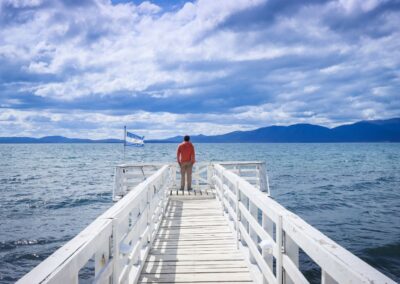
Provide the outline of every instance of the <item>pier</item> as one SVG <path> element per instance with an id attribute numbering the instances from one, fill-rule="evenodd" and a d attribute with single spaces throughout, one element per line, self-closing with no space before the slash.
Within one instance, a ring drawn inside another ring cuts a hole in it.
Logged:
<path id="1" fill-rule="evenodd" d="M 269 183 L 264 162 L 208 162 L 195 164 L 193 176 L 194 191 L 178 191 L 179 173 L 176 164 L 155 164 L 121 165 L 116 168 L 113 197 L 115 204 L 95 220 L 74 238 L 64 245 L 16 283 L 79 283 L 83 271 L 91 275 L 90 282 L 97 283 L 284 283 L 309 283 L 300 268 L 299 255 L 303 252 L 321 268 L 321 283 L 396 283 L 333 241 L 270 197 Z"/>

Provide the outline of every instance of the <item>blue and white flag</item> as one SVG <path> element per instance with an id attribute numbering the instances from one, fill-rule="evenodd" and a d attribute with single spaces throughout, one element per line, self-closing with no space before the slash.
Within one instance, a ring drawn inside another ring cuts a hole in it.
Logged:
<path id="1" fill-rule="evenodd" d="M 139 136 L 133 133 L 126 131 L 126 136 L 125 145 L 128 146 L 144 146 L 144 136 Z"/>

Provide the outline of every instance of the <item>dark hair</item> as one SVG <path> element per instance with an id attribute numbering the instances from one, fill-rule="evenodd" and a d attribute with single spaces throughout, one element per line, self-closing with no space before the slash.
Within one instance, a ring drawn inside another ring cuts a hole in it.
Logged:
<path id="1" fill-rule="evenodd" d="M 184 141 L 189 141 L 190 140 L 190 136 L 186 135 L 184 137 Z"/>

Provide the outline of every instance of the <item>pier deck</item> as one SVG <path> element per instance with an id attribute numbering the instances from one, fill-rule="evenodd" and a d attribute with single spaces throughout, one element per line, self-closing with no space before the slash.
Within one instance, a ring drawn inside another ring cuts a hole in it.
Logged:
<path id="1" fill-rule="evenodd" d="M 222 212 L 222 207 L 213 195 L 191 195 L 174 195 L 170 196 L 168 207 L 142 271 L 139 283 L 248 283 L 252 282 L 249 270 L 242 255 L 237 248 L 235 239 Z"/>
<path id="2" fill-rule="evenodd" d="M 264 162 L 250 161 L 235 162 L 214 162 L 196 163 L 193 174 L 194 192 L 176 192 L 179 182 L 179 170 L 175 164 L 117 165 L 113 198 L 116 203 L 65 245 L 60 248 L 16 283 L 21 284 L 43 283 L 54 284 L 90 282 L 100 284 L 173 283 L 236 283 L 305 284 L 310 283 L 301 267 L 301 254 L 307 255 L 320 270 L 320 282 L 326 284 L 349 283 L 396 283 L 342 247 L 270 197 L 269 184 Z"/>

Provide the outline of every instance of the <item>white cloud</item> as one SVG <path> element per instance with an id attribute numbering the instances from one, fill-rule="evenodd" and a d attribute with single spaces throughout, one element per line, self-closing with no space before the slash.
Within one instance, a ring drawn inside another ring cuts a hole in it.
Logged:
<path id="1" fill-rule="evenodd" d="M 304 87 L 304 93 L 308 94 L 309 93 L 313 93 L 319 90 L 320 88 L 320 86 L 316 86 L 310 85 L 312 86 L 308 86 Z"/>
<path id="2" fill-rule="evenodd" d="M 4 20 L 4 28 L 0 29 L 0 62 L 4 83 L 0 79 L 1 95 L 15 94 L 0 100 L 0 106 L 14 112 L 8 128 L 2 128 L 0 135 L 8 135 L 13 127 L 26 134 L 56 134 L 60 128 L 64 135 L 101 137 L 116 136 L 122 124 L 137 121 L 140 126 L 149 138 L 153 135 L 170 136 L 190 128 L 196 133 L 214 134 L 239 129 L 247 129 L 272 124 L 287 124 L 299 122 L 320 123 L 330 126 L 346 120 L 397 115 L 395 100 L 400 82 L 399 68 L 400 64 L 400 35 L 397 27 L 400 15 L 394 11 L 385 11 L 367 26 L 362 24 L 364 14 L 375 9 L 386 1 L 368 0 L 343 0 L 321 4 L 283 3 L 279 5 L 299 5 L 284 14 L 274 14 L 274 6 L 263 0 L 202 0 L 186 3 L 179 9 L 164 9 L 147 0 L 136 6 L 132 2 L 115 5 L 105 0 L 95 0 L 95 5 L 77 1 L 75 6 L 66 8 L 60 1 L 18 0 L 6 0 L 0 13 L 10 5 L 15 9 L 25 8 L 11 20 Z M 133 105 L 132 115 L 126 115 L 132 110 L 115 102 L 123 96 L 134 99 L 146 97 L 142 105 Z M 109 99 L 110 107 L 96 107 L 97 100 Z M 34 94 L 43 105 L 35 105 L 28 98 Z M 244 16 L 244 24 L 235 23 L 241 12 Z M 64 104 L 72 107 L 71 113 L 65 114 Z M 14 110 L 22 106 L 30 107 L 30 111 Z M 84 100 L 86 106 L 76 106 Z M 187 103 L 178 109 L 180 101 Z M 267 17 L 257 10 L 266 12 Z"/>
<path id="3" fill-rule="evenodd" d="M 142 2 L 139 6 L 138 4 L 137 9 L 140 13 L 147 14 L 154 14 L 158 13 L 162 10 L 161 7 L 158 6 L 148 1 L 144 1 L 146 2 Z"/>
<path id="4" fill-rule="evenodd" d="M 350 13 L 359 12 L 368 12 L 374 9 L 379 5 L 383 3 L 388 1 L 382 0 L 339 0 L 340 4 L 344 8 L 346 12 Z"/>
<path id="5" fill-rule="evenodd" d="M 11 5 L 15 8 L 29 8 L 38 6 L 44 2 L 41 0 L 4 0 L 6 5 L 7 4 Z"/>

